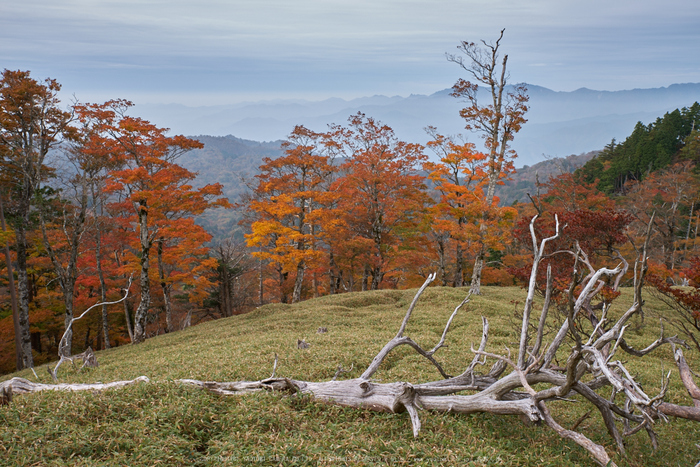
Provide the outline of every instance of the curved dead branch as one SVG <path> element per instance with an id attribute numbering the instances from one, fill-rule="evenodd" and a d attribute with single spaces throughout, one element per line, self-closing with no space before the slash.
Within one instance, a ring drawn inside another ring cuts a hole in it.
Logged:
<path id="1" fill-rule="evenodd" d="M 124 296 L 120 299 L 115 301 L 97 303 L 87 308 L 80 316 L 72 318 L 68 325 L 60 341 L 58 354 L 59 360 L 53 370 L 49 366 L 47 369 L 55 383 L 58 381 L 57 372 L 62 363 L 66 361 L 73 363 L 76 358 L 82 358 L 83 362 L 83 367 L 85 367 L 88 362 L 86 355 L 82 354 L 71 357 L 65 355 L 66 340 L 72 328 L 74 322 L 82 318 L 90 311 L 95 308 L 105 305 L 110 305 L 122 302 L 128 297 L 132 279 L 130 275 Z M 97 366 L 96 359 L 95 360 L 93 366 Z"/>

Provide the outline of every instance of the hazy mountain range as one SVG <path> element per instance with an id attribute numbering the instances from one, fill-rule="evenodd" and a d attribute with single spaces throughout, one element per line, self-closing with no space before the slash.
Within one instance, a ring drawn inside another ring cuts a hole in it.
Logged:
<path id="1" fill-rule="evenodd" d="M 449 88 L 430 95 L 418 95 L 386 97 L 381 95 L 350 100 L 334 98 L 321 101 L 277 100 L 244 103 L 231 105 L 192 107 L 176 104 L 143 104 L 136 106 L 134 114 L 151 121 L 159 126 L 171 128 L 174 133 L 188 135 L 235 136 L 242 139 L 258 141 L 274 141 L 284 139 L 297 124 L 302 124 L 316 131 L 325 131 L 330 123 L 344 124 L 350 115 L 361 112 L 391 126 L 399 138 L 411 142 L 425 143 L 428 138 L 424 130 L 427 125 L 435 126 L 443 134 L 463 133 L 463 122 L 457 113 L 464 103 L 450 96 Z M 535 85 L 527 85 L 530 98 L 530 109 L 527 115 L 528 121 L 516 138 L 513 145 L 519 155 L 516 166 L 532 165 L 548 157 L 563 157 L 601 149 L 613 139 L 624 140 L 638 121 L 648 124 L 668 111 L 689 106 L 700 99 L 700 83 L 676 84 L 664 88 L 638 89 L 623 91 L 597 91 L 583 88 L 572 92 L 557 92 Z M 471 136 L 471 140 L 481 146 L 478 137 Z"/>

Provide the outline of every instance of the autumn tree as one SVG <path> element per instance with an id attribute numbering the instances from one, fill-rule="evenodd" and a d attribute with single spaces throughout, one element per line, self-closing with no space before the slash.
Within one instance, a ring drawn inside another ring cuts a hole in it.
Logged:
<path id="1" fill-rule="evenodd" d="M 251 225 L 251 232 L 247 237 L 248 246 L 259 248 L 253 255 L 276 264 L 281 290 L 288 274 L 293 273 L 295 278 L 292 294 L 292 302 L 298 302 L 301 298 L 306 268 L 314 268 L 321 259 L 322 253 L 318 248 L 320 240 L 320 219 L 323 211 L 333 195 L 328 190 L 328 183 L 335 169 L 329 156 L 323 153 L 322 135 L 297 125 L 283 145 L 285 155 L 276 159 L 266 158 L 256 178 L 258 183 L 254 188 L 254 195 L 249 205 L 254 220 Z M 281 292 L 282 302 L 286 301 L 285 293 Z"/>
<path id="2" fill-rule="evenodd" d="M 419 165 L 427 159 L 421 145 L 399 141 L 390 127 L 359 113 L 349 118 L 347 127 L 337 125 L 331 126 L 330 143 L 347 160 L 341 167 L 341 174 L 332 187 L 338 194 L 337 218 L 341 219 L 350 236 L 343 242 L 352 262 L 360 259 L 362 270 L 362 289 L 378 289 L 387 273 L 397 269 L 397 261 L 409 254 L 415 240 L 421 237 L 425 218 L 425 208 L 428 203 L 423 177 L 417 171 Z M 358 259 L 357 252 L 362 252 Z"/>
<path id="3" fill-rule="evenodd" d="M 175 286 L 181 285 L 189 290 L 188 299 L 190 303 L 201 304 L 205 298 L 207 289 L 212 285 L 208 278 L 208 271 L 216 268 L 216 259 L 208 256 L 209 248 L 204 245 L 213 237 L 203 228 L 195 223 L 193 216 L 201 215 L 205 210 L 218 207 L 230 207 L 226 199 L 218 198 L 221 194 L 221 185 L 209 185 L 197 190 L 183 183 L 188 177 L 182 174 L 180 180 L 172 185 L 169 191 L 170 198 L 161 206 L 154 206 L 162 217 L 155 219 L 154 223 L 158 231 L 155 242 L 158 274 L 158 281 L 160 285 L 164 304 L 166 319 L 166 332 L 175 331 L 173 305 L 171 295 Z"/>
<path id="4" fill-rule="evenodd" d="M 692 171 L 692 164 L 686 161 L 652 173 L 641 182 L 629 182 L 626 188 L 628 195 L 624 198 L 625 207 L 637 218 L 637 231 L 641 233 L 653 216 L 652 258 L 670 270 L 675 269 L 681 260 L 686 256 L 693 216 L 700 194 L 700 184 Z"/>
<path id="5" fill-rule="evenodd" d="M 95 122 L 90 119 L 83 106 L 77 105 L 75 109 L 78 123 L 72 142 L 63 145 L 61 152 L 63 163 L 67 166 L 58 171 L 50 183 L 57 191 L 55 197 L 47 199 L 40 197 L 43 202 L 38 209 L 43 241 L 55 272 L 57 281 L 62 291 L 65 308 L 65 320 L 66 334 L 61 342 L 65 346 L 59 349 L 59 354 L 67 357 L 71 355 L 73 330 L 70 324 L 73 319 L 76 290 L 76 284 L 81 273 L 78 263 L 79 256 L 87 253 L 85 235 L 97 227 L 97 235 L 100 236 L 100 227 L 95 225 L 98 220 L 96 209 L 101 206 L 102 198 L 103 181 L 106 171 L 113 167 L 115 162 L 110 156 L 94 127 Z M 98 274 L 100 279 L 101 301 L 105 303 L 107 294 L 101 262 L 101 245 L 98 240 L 95 251 Z M 104 319 L 103 336 L 106 347 L 109 347 L 109 334 L 106 322 L 106 310 L 103 310 Z"/>
<path id="6" fill-rule="evenodd" d="M 529 99 L 524 84 L 508 87 L 507 54 L 501 60 L 499 56 L 500 43 L 503 37 L 504 28 L 494 44 L 481 41 L 481 45 L 473 42 L 462 42 L 458 47 L 461 55 L 447 54 L 447 59 L 457 64 L 470 75 L 474 82 L 460 78 L 453 87 L 452 95 L 465 101 L 467 106 L 460 111 L 460 116 L 466 121 L 465 128 L 469 131 L 477 132 L 484 138 L 487 157 L 487 183 L 484 189 L 484 205 L 492 206 L 498 181 L 513 168 L 512 161 L 517 155 L 509 146 L 515 135 L 526 121 L 524 116 L 528 109 L 527 104 Z M 474 265 L 471 282 L 471 292 L 480 293 L 481 275 L 487 250 L 486 242 L 483 237 L 479 242 L 479 248 Z M 488 227 L 489 211 L 484 211 L 479 232 L 484 238 Z M 480 100 L 479 85 L 485 86 L 489 92 L 488 103 L 484 104 Z"/>
<path id="7" fill-rule="evenodd" d="M 454 270 L 452 284 L 457 287 L 463 286 L 464 276 L 465 249 L 476 239 L 479 248 L 482 239 L 490 249 L 498 249 L 502 246 L 515 218 L 515 209 L 504 207 L 499 207 L 495 201 L 490 206 L 484 204 L 484 188 L 487 181 L 486 155 L 477 151 L 472 143 L 461 141 L 456 137 L 447 137 L 438 133 L 436 129 L 429 127 L 428 131 L 434 139 L 427 144 L 439 158 L 439 162 L 428 162 L 424 166 L 438 196 L 432 208 L 432 233 L 437 239 L 439 262 L 443 285 L 447 284 L 445 257 L 449 240 L 454 244 Z M 482 222 L 489 222 L 488 228 L 482 233 L 480 227 Z M 483 213 L 489 212 L 485 218 Z"/>
<path id="8" fill-rule="evenodd" d="M 596 183 L 586 183 L 580 174 L 565 173 L 553 178 L 541 185 L 542 193 L 532 199 L 538 219 L 533 231 L 540 236 L 552 235 L 558 220 L 562 227 L 559 235 L 552 243 L 554 253 L 542 259 L 542 264 L 548 267 L 552 278 L 550 287 L 552 296 L 557 302 L 568 306 L 567 300 L 591 269 L 612 261 L 622 261 L 621 247 L 628 242 L 627 230 L 634 217 L 628 212 L 616 207 L 614 201 L 598 189 Z M 532 228 L 530 222 L 532 216 L 526 213 L 516 224 L 512 236 L 530 252 L 534 246 L 531 242 Z M 511 268 L 511 272 L 523 283 L 530 281 L 530 266 Z M 610 291 L 616 288 L 602 280 L 598 292 L 603 292 L 599 297 L 609 301 L 615 298 Z M 539 272 L 541 285 L 546 283 L 546 271 L 543 267 Z M 590 314 L 597 305 L 586 303 L 584 309 Z M 571 254 L 578 251 L 586 253 Z"/>
<path id="9" fill-rule="evenodd" d="M 97 128 L 102 136 L 102 144 L 109 148 L 111 155 L 119 164 L 119 169 L 111 172 L 111 183 L 105 188 L 112 191 L 120 191 L 123 197 L 118 205 L 126 216 L 123 220 L 124 225 L 132 225 L 138 236 L 136 252 L 132 259 L 138 262 L 140 301 L 134 315 L 133 340 L 137 343 L 146 339 L 145 326 L 152 299 L 150 284 L 150 261 L 153 246 L 162 239 L 166 230 L 170 236 L 176 228 L 172 221 L 183 220 L 182 225 L 192 225 L 191 220 L 184 221 L 204 205 L 209 208 L 211 198 L 220 195 L 221 185 L 214 185 L 195 190 L 189 183 L 196 175 L 175 164 L 176 159 L 189 150 L 202 147 L 198 141 L 179 136 L 166 136 L 167 129 L 160 128 L 145 120 L 127 115 L 127 111 L 133 104 L 124 100 L 113 100 L 102 104 L 92 104 L 84 107 L 84 112 L 98 123 Z"/>
<path id="10" fill-rule="evenodd" d="M 9 182 L 15 204 L 15 221 L 19 307 L 19 323 L 24 367 L 33 367 L 33 361 L 29 323 L 30 288 L 27 271 L 27 230 L 31 224 L 30 214 L 36 190 L 45 179 L 49 170 L 45 165 L 46 157 L 50 149 L 56 146 L 70 131 L 69 124 L 73 115 L 60 108 L 57 95 L 61 88 L 60 83 L 48 78 L 42 83 L 30 77 L 31 72 L 4 70 L 0 84 L 0 141 L 3 177 Z"/>
<path id="11" fill-rule="evenodd" d="M 106 171 L 100 176 L 93 178 L 93 182 L 90 186 L 90 194 L 91 204 L 93 208 L 93 222 L 92 235 L 94 243 L 94 249 L 95 269 L 97 273 L 97 278 L 99 282 L 100 296 L 100 302 L 106 303 L 107 299 L 108 289 L 106 276 L 107 264 L 116 264 L 112 259 L 114 250 L 110 251 L 108 248 L 109 244 L 114 242 L 114 237 L 109 234 L 114 231 L 105 212 L 105 205 L 107 201 L 107 194 L 104 189 L 107 175 Z M 111 344 L 109 336 L 108 305 L 102 304 L 101 309 L 103 342 L 105 348 L 110 348 Z M 130 322 L 126 322 L 128 329 L 130 326 Z"/>

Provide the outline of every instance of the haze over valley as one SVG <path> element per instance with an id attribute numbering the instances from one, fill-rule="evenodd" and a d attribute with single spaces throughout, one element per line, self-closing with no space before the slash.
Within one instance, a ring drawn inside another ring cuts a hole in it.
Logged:
<path id="1" fill-rule="evenodd" d="M 222 136 L 231 135 L 245 140 L 260 141 L 284 140 L 296 125 L 304 125 L 315 131 L 325 131 L 330 123 L 344 124 L 350 115 L 361 112 L 391 126 L 399 139 L 425 144 L 429 138 L 423 129 L 430 124 L 444 134 L 464 133 L 464 123 L 457 113 L 465 104 L 450 95 L 450 90 L 446 89 L 429 95 L 389 96 L 379 95 L 348 100 L 335 98 L 318 101 L 302 100 L 265 100 L 231 105 L 211 106 L 188 106 L 176 104 L 136 104 L 135 113 L 162 126 L 170 128 L 173 134 Z M 575 155 L 601 149 L 613 139 L 622 140 L 629 135 L 638 121 L 649 124 L 670 110 L 689 106 L 700 99 L 700 83 L 674 84 L 667 87 L 618 91 L 597 91 L 583 88 L 570 92 L 558 92 L 535 85 L 527 84 L 531 107 L 526 115 L 528 121 L 516 136 L 513 147 L 519 155 L 515 166 L 532 165 L 548 158 Z M 481 148 L 482 142 L 474 135 L 469 135 L 469 139 Z"/>

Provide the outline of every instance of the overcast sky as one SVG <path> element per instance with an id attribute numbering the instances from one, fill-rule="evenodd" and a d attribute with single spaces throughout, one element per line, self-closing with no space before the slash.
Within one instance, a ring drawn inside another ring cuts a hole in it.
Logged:
<path id="1" fill-rule="evenodd" d="M 460 41 L 495 40 L 501 28 L 507 28 L 501 46 L 508 55 L 511 81 L 541 85 L 557 91 L 569 91 L 584 87 L 601 90 L 661 87 L 676 83 L 700 82 L 700 1 L 693 0 L 354 0 L 0 0 L 0 68 L 31 70 L 35 78 L 53 77 L 63 84 L 65 94 L 74 94 L 82 101 L 102 101 L 112 98 L 126 98 L 138 103 L 182 103 L 190 105 L 230 104 L 242 101 L 281 98 L 323 99 L 330 97 L 350 98 L 378 94 L 392 95 L 429 94 L 450 87 L 461 74 L 459 68 L 445 59 L 445 52 L 455 52 Z"/>

